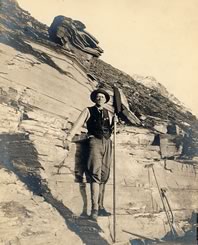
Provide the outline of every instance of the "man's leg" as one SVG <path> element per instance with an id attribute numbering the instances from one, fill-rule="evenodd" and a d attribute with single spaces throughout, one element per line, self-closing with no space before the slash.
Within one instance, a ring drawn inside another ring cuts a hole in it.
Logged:
<path id="1" fill-rule="evenodd" d="M 87 216 L 87 198 L 86 187 L 86 183 L 79 183 L 79 188 L 80 192 L 83 202 L 83 209 L 81 215 L 82 216 Z"/>
<path id="2" fill-rule="evenodd" d="M 110 139 L 108 139 L 108 140 L 104 138 L 103 141 L 103 146 L 104 152 L 102 161 L 101 172 L 101 181 L 102 183 L 100 185 L 99 204 L 99 208 L 98 213 L 99 216 L 110 216 L 111 214 L 111 213 L 106 211 L 104 207 L 104 201 L 105 189 L 105 185 L 109 178 L 110 172 L 111 159 L 112 147 L 112 143 Z"/>
<path id="3" fill-rule="evenodd" d="M 104 200 L 105 188 L 105 184 L 103 183 L 101 184 L 100 185 L 99 192 L 98 207 L 98 215 L 101 216 L 110 216 L 111 214 L 111 213 L 106 211 L 104 207 Z"/>
<path id="4" fill-rule="evenodd" d="M 85 169 L 86 171 L 87 156 L 86 151 L 87 153 L 87 146 L 86 142 L 82 142 L 84 143 L 76 143 L 76 147 L 75 162 L 75 170 L 74 168 L 75 176 L 75 182 L 79 183 L 79 189 L 81 197 L 82 197 L 83 205 L 81 216 L 87 216 L 87 207 L 88 205 L 86 189 L 86 183 L 82 182 L 84 181 Z"/>
<path id="5" fill-rule="evenodd" d="M 105 184 L 101 183 L 99 189 L 99 198 L 98 203 L 99 209 L 103 209 L 105 207 L 103 206 L 104 200 L 105 186 Z"/>
<path id="6" fill-rule="evenodd" d="M 91 217 L 92 219 L 97 220 L 98 212 L 98 207 L 99 191 L 99 184 L 96 182 L 92 182 L 90 183 L 91 191 L 91 205 L 92 203 Z"/>

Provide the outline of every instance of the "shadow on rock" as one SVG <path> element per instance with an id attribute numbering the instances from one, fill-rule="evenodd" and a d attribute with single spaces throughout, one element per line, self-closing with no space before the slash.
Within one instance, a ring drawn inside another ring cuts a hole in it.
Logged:
<path id="1" fill-rule="evenodd" d="M 22 182 L 26 184 L 27 188 L 35 194 L 43 197 L 45 201 L 54 207 L 64 219 L 69 229 L 77 234 L 83 242 L 84 244 L 91 245 L 105 245 L 109 244 L 105 239 L 101 237 L 100 232 L 102 232 L 101 228 L 99 227 L 97 223 L 90 220 L 79 217 L 75 217 L 73 212 L 68 208 L 60 201 L 54 198 L 51 193 L 46 181 L 41 178 L 40 174 L 40 170 L 42 167 L 38 160 L 38 153 L 31 141 L 29 140 L 29 136 L 23 133 L 17 134 L 0 134 L 0 168 L 5 168 L 7 171 L 15 173 Z"/>
<path id="2" fill-rule="evenodd" d="M 18 51 L 25 54 L 29 54 L 33 56 L 40 62 L 48 65 L 55 69 L 62 74 L 72 77 L 72 74 L 69 73 L 60 68 L 51 58 L 51 57 L 44 52 L 33 49 L 31 45 L 25 42 L 22 37 L 17 35 L 11 34 L 5 34 L 0 37 L 0 43 L 2 43 L 4 44 L 12 47 Z"/>

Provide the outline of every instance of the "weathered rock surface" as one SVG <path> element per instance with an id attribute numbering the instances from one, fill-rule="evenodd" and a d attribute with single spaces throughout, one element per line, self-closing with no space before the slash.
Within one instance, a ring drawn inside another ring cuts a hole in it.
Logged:
<path id="1" fill-rule="evenodd" d="M 77 244 L 99 245 L 112 244 L 112 234 L 113 226 L 112 217 L 99 219 L 97 224 L 78 217 L 82 210 L 82 203 L 78 184 L 74 182 L 75 159 L 79 151 L 79 144 L 72 143 L 70 150 L 64 148 L 63 141 L 72 125 L 83 108 L 91 104 L 89 97 L 90 91 L 98 84 L 87 76 L 87 70 L 73 54 L 49 41 L 47 27 L 36 21 L 26 12 L 20 9 L 14 0 L 1 1 L 0 24 L 1 31 L 0 42 L 0 175 L 0 244 L 4 245 L 11 244 L 66 244 L 70 245 Z M 131 87 L 130 79 L 126 81 L 126 76 L 120 73 L 120 82 L 123 78 L 123 89 L 129 99 L 132 89 L 136 88 L 141 94 L 142 98 L 133 104 L 139 108 L 142 114 L 151 116 L 154 124 L 151 128 L 129 126 L 122 124 L 118 125 L 116 160 L 116 191 L 117 195 L 116 214 L 117 240 L 122 244 L 129 244 L 129 240 L 140 235 L 152 238 L 161 238 L 169 232 L 170 228 L 164 211 L 157 184 L 164 190 L 172 212 L 177 229 L 180 235 L 191 229 L 188 221 L 193 213 L 198 211 L 197 178 L 197 166 L 196 159 L 192 161 L 171 159 L 163 156 L 159 136 L 167 133 L 167 127 L 169 123 L 164 116 L 167 111 L 163 106 L 163 100 L 172 106 L 176 120 L 182 120 L 190 124 L 195 128 L 196 119 L 189 113 L 180 112 L 179 108 L 164 97 L 160 97 L 160 107 L 162 114 L 157 113 L 158 119 L 153 116 L 156 99 L 150 100 L 148 96 L 143 99 L 146 92 L 144 85 L 139 86 L 133 81 L 135 87 Z M 105 204 L 107 209 L 112 210 L 112 175 L 107 186 Z M 111 89 L 112 76 L 105 68 L 101 77 L 110 82 L 106 86 Z M 101 71 L 98 65 L 94 70 L 98 78 Z M 151 115 L 148 112 L 146 103 L 149 103 Z M 90 197 L 89 185 L 87 183 L 87 193 Z M 115 71 L 113 67 L 109 72 Z"/>
<path id="2" fill-rule="evenodd" d="M 13 173 L 5 171 L 5 169 L 0 169 L 1 180 L 0 181 L 0 215 L 1 219 L 0 226 L 1 230 L 0 237 L 0 244 L 65 244 L 65 240 L 70 240 L 74 242 L 73 244 L 82 244 L 79 238 L 76 234 L 71 232 L 66 225 L 63 218 L 59 214 L 55 208 L 45 201 L 43 197 L 36 196 L 30 191 L 26 187 Z"/>

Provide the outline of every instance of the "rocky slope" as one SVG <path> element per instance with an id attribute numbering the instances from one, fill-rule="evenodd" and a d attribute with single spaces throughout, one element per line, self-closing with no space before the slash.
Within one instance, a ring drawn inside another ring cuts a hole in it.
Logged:
<path id="1" fill-rule="evenodd" d="M 164 195 L 167 199 L 170 206 L 169 213 L 173 215 L 175 228 L 180 236 L 190 232 L 192 228 L 190 220 L 193 212 L 197 212 L 198 207 L 197 182 L 197 160 L 193 156 L 196 152 L 196 147 L 190 157 L 180 157 L 185 144 L 178 144 L 171 139 L 179 138 L 178 127 L 185 132 L 187 125 L 191 125 L 193 135 L 192 140 L 196 141 L 195 133 L 197 126 L 197 120 L 192 114 L 162 95 L 158 91 L 147 88 L 124 73 L 96 58 L 92 58 L 90 63 L 85 64 L 73 50 L 66 49 L 51 41 L 48 34 L 48 27 L 37 21 L 27 12 L 21 9 L 14 0 L 0 0 L 0 7 L 0 117 L 0 217 L 0 244 L 4 245 L 9 244 L 86 244 L 91 245 L 112 244 L 112 217 L 106 218 L 99 218 L 98 224 L 79 218 L 82 208 L 82 202 L 79 191 L 79 186 L 74 180 L 75 157 L 79 158 L 80 144 L 72 144 L 70 150 L 64 148 L 63 141 L 72 125 L 83 108 L 90 104 L 89 95 L 95 86 L 102 85 L 111 90 L 113 82 L 117 82 L 128 97 L 130 108 L 141 119 L 144 126 L 138 127 L 122 123 L 118 126 L 117 139 L 116 168 L 117 204 L 116 209 L 117 219 L 116 223 L 117 235 L 117 241 L 123 244 L 134 244 L 133 239 L 139 239 L 146 236 L 152 239 L 164 237 L 170 230 L 166 215 L 164 211 L 157 184 L 165 191 Z M 105 202 L 107 209 L 112 210 L 112 175 L 108 184 Z M 176 124 L 174 134 L 170 134 L 170 125 Z M 87 193 L 89 198 L 89 188 L 87 184 Z"/>

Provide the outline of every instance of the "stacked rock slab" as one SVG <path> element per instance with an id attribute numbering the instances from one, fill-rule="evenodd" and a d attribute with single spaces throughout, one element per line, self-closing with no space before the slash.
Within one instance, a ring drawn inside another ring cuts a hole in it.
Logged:
<path id="1" fill-rule="evenodd" d="M 98 44 L 98 40 L 85 30 L 86 26 L 81 22 L 77 20 L 73 20 L 70 18 L 63 16 L 58 16 L 56 17 L 55 17 L 49 29 L 49 34 L 50 38 L 53 42 L 58 43 L 68 50 L 74 53 L 84 64 L 88 64 L 88 61 L 93 57 L 99 57 L 103 51 L 99 46 Z"/>

